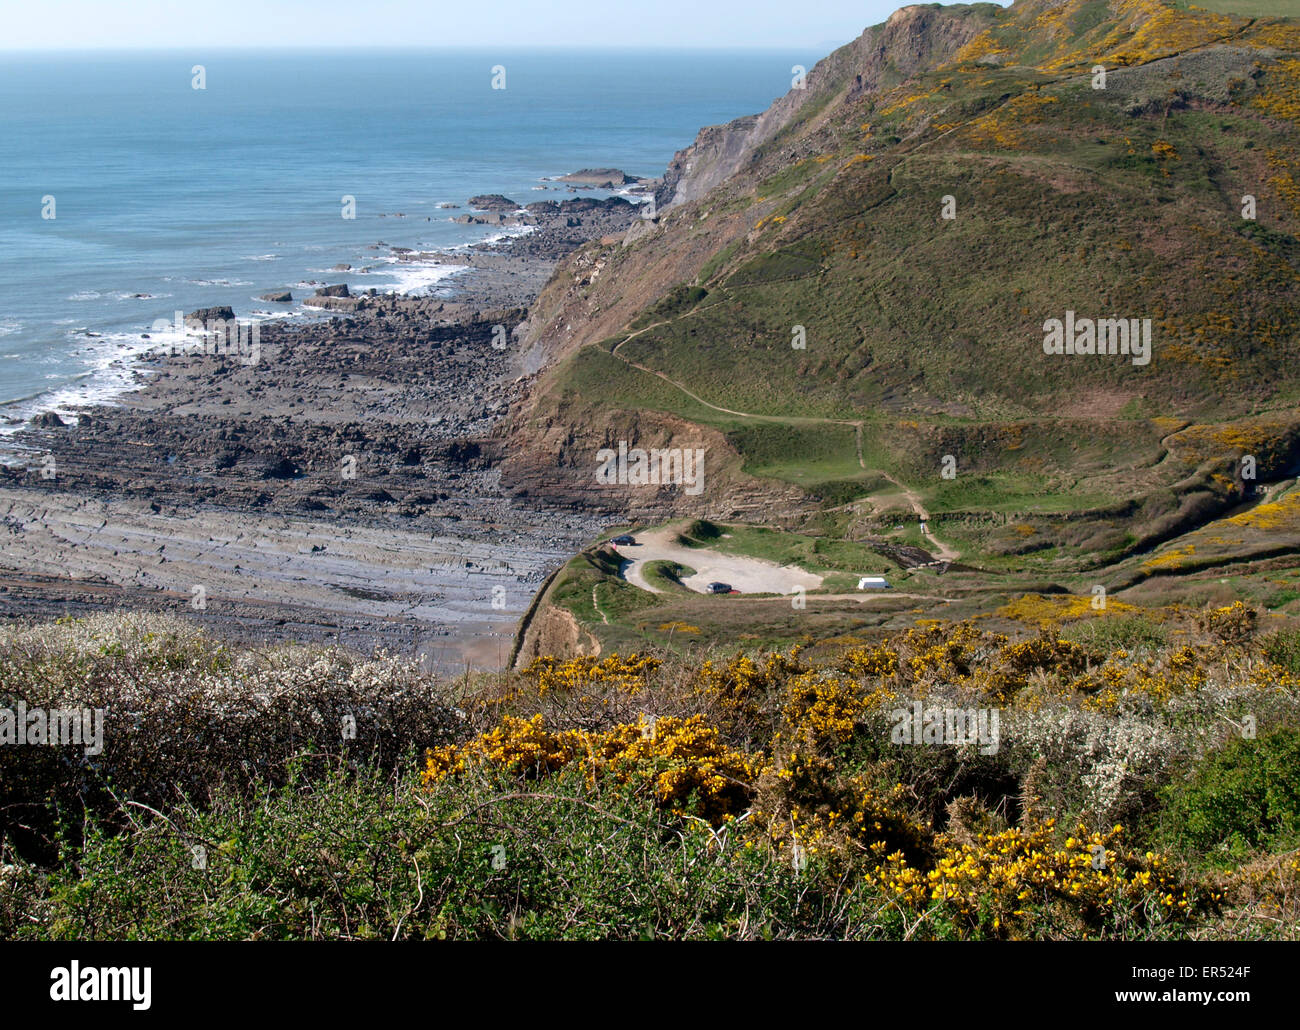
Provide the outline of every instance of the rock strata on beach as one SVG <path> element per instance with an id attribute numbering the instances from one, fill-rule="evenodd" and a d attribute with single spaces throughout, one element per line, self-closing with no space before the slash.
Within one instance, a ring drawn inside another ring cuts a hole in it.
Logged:
<path id="1" fill-rule="evenodd" d="M 65 614 L 107 605 L 186 611 L 194 583 L 205 585 L 209 602 L 200 618 L 217 629 L 262 640 L 278 637 L 277 623 L 296 639 L 327 639 L 342 625 L 354 646 L 434 644 L 456 665 L 467 659 L 490 666 L 508 645 L 514 622 L 545 575 L 592 531 L 589 515 L 529 509 L 500 492 L 495 469 L 502 446 L 493 429 L 528 385 L 515 369 L 516 353 L 493 346 L 498 324 L 512 331 L 526 312 L 381 294 L 365 315 L 262 327 L 260 360 L 253 365 L 215 355 L 153 356 L 146 364 L 154 374 L 147 388 L 68 427 L 52 414 L 20 434 L 19 444 L 54 459 L 57 476 L 45 480 L 42 461 L 0 468 L 0 522 L 9 529 L 0 577 L 12 589 L 0 593 L 0 615 Z M 505 589 L 506 608 L 494 607 L 494 586 Z"/>
<path id="2" fill-rule="evenodd" d="M 622 215 L 631 213 L 636 205 L 622 197 L 612 197 L 602 200 L 591 198 L 582 198 L 560 201 L 542 201 L 530 203 L 525 210 L 538 217 L 577 214 L 590 214 L 594 213 Z"/>
<path id="3" fill-rule="evenodd" d="M 303 302 L 334 317 L 261 323 L 259 360 L 202 352 L 141 358 L 145 387 L 113 404 L 78 411 L 75 425 L 52 413 L 28 424 L 13 441 L 35 458 L 0 466 L 0 523 L 8 533 L 0 568 L 0 617 L 70 615 L 109 607 L 180 611 L 220 633 L 256 640 L 339 640 L 364 650 L 380 644 L 462 668 L 465 662 L 492 668 L 508 653 L 514 624 L 545 577 L 609 519 L 589 511 L 537 506 L 501 490 L 502 420 L 526 397 L 534 375 L 524 368 L 514 332 L 559 259 L 594 238 L 622 231 L 635 220 L 634 206 L 621 201 L 568 201 L 534 214 L 532 232 L 508 241 L 440 255 L 376 243 L 400 261 L 461 268 L 434 297 L 353 294 L 345 284 L 323 284 Z M 193 310 L 187 320 L 204 324 L 236 317 L 229 306 Z M 206 608 L 191 606 L 194 585 L 205 586 Z M 271 291 L 262 300 L 288 302 L 290 291 Z M 53 458 L 54 478 L 43 477 L 44 455 Z"/>

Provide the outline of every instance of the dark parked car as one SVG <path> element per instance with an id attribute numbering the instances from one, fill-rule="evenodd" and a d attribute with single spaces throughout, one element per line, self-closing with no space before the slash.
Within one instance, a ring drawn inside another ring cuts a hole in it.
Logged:
<path id="1" fill-rule="evenodd" d="M 612 539 L 611 543 L 617 546 L 632 545 L 636 544 L 635 538 L 630 535 L 620 535 Z"/>
<path id="2" fill-rule="evenodd" d="M 708 592 L 716 594 L 732 592 L 732 588 L 729 584 L 718 582 L 711 582 L 707 588 Z"/>

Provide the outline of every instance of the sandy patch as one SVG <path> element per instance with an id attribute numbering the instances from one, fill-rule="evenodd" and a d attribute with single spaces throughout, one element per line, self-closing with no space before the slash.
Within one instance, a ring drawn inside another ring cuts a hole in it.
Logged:
<path id="1" fill-rule="evenodd" d="M 618 546 L 614 549 L 626 562 L 622 569 L 624 579 L 633 585 L 653 593 L 662 592 L 645 580 L 644 569 L 648 562 L 659 560 L 675 562 L 696 570 L 694 574 L 681 581 L 689 589 L 704 594 L 710 582 L 724 582 L 740 593 L 762 593 L 789 594 L 798 586 L 810 591 L 821 586 L 823 577 L 791 565 L 783 566 L 757 558 L 727 554 L 706 548 L 686 547 L 677 542 L 676 530 L 666 528 L 637 534 L 635 545 Z"/>

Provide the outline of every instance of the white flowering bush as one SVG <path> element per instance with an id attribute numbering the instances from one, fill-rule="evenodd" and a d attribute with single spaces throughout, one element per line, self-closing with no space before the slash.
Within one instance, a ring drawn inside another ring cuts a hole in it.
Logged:
<path id="1" fill-rule="evenodd" d="M 1104 826 L 1115 823 L 1141 809 L 1148 801 L 1147 790 L 1164 768 L 1188 755 L 1187 746 L 1164 720 L 1128 714 L 1114 716 L 1061 705 L 1042 708 L 1035 712 L 1016 713 L 1006 732 L 1020 750 L 1044 758 L 1060 805 L 1077 809 L 1079 814 Z"/>
<path id="2" fill-rule="evenodd" d="M 104 709 L 102 751 L 91 755 L 81 745 L 0 747 L 0 832 L 18 836 L 49 831 L 52 805 L 105 804 L 113 794 L 148 804 L 168 803 L 182 797 L 201 802 L 218 785 L 284 781 L 289 760 L 322 762 L 340 754 L 393 769 L 419 750 L 446 742 L 459 722 L 446 684 L 439 686 L 410 660 L 382 653 L 368 659 L 336 647 L 226 648 L 185 620 L 166 616 L 117 613 L 0 631 L 0 708 Z"/>

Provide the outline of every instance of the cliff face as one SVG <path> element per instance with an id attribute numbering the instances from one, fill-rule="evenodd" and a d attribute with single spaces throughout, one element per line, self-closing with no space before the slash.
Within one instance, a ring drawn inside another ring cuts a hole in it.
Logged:
<path id="1" fill-rule="evenodd" d="M 683 234 L 671 228 L 691 218 L 679 212 L 703 208 L 710 194 L 742 194 L 776 168 L 833 144 L 825 126 L 865 96 L 944 62 L 992 23 L 999 9 L 993 4 L 906 7 L 821 61 L 808 72 L 803 89 L 793 88 L 763 112 L 701 130 L 694 144 L 674 155 L 655 198 L 661 218 L 634 225 L 625 235 L 586 247 L 561 267 L 536 304 L 525 330 L 524 368 L 529 372 L 555 368 L 578 349 L 614 334 L 676 284 L 696 277 L 706 262 L 750 233 L 753 211 L 711 212 L 706 231 Z M 743 458 L 723 432 L 654 410 L 607 412 L 572 393 L 544 373 L 536 398 L 509 427 L 502 481 L 516 494 L 649 519 L 686 515 L 794 522 L 816 503 L 791 485 L 745 475 Z M 701 496 L 679 490 L 597 486 L 592 455 L 621 440 L 634 447 L 707 446 L 710 487 Z"/>
<path id="2" fill-rule="evenodd" d="M 809 71 L 802 88 L 793 88 L 761 114 L 741 117 L 723 125 L 703 128 L 692 144 L 674 156 L 655 195 L 660 209 L 701 199 L 717 186 L 737 175 L 766 145 L 806 121 L 814 120 L 827 106 L 853 102 L 865 93 L 873 93 L 946 61 L 992 23 L 999 8 L 992 4 L 942 6 L 937 5 L 912 5 L 898 10 L 882 25 L 867 29 L 859 38 L 835 51 Z"/>
<path id="3" fill-rule="evenodd" d="M 580 626 L 572 613 L 543 599 L 532 621 L 524 632 L 512 667 L 518 669 L 525 667 L 538 658 L 546 656 L 562 656 L 566 658 L 586 655 L 597 657 L 601 654 L 601 645 L 594 635 Z"/>
<path id="4" fill-rule="evenodd" d="M 834 52 L 810 69 L 803 89 L 792 89 L 763 112 L 701 129 L 694 143 L 674 156 L 655 195 L 661 218 L 634 224 L 623 236 L 584 248 L 563 265 L 539 298 L 525 327 L 525 368 L 530 372 L 551 366 L 581 346 L 610 336 L 674 285 L 697 276 L 706 262 L 750 233 L 754 213 L 767 210 L 762 205 L 743 211 L 720 210 L 725 204 L 704 204 L 711 191 L 717 199 L 753 192 L 757 183 L 775 170 L 835 146 L 844 112 L 858 106 L 864 98 L 947 61 L 993 23 L 1002 9 L 993 4 L 904 6 L 882 25 L 867 29 L 860 38 Z M 678 216 L 687 207 L 699 208 L 709 222 L 683 234 L 673 228 L 690 224 L 690 216 Z"/>

